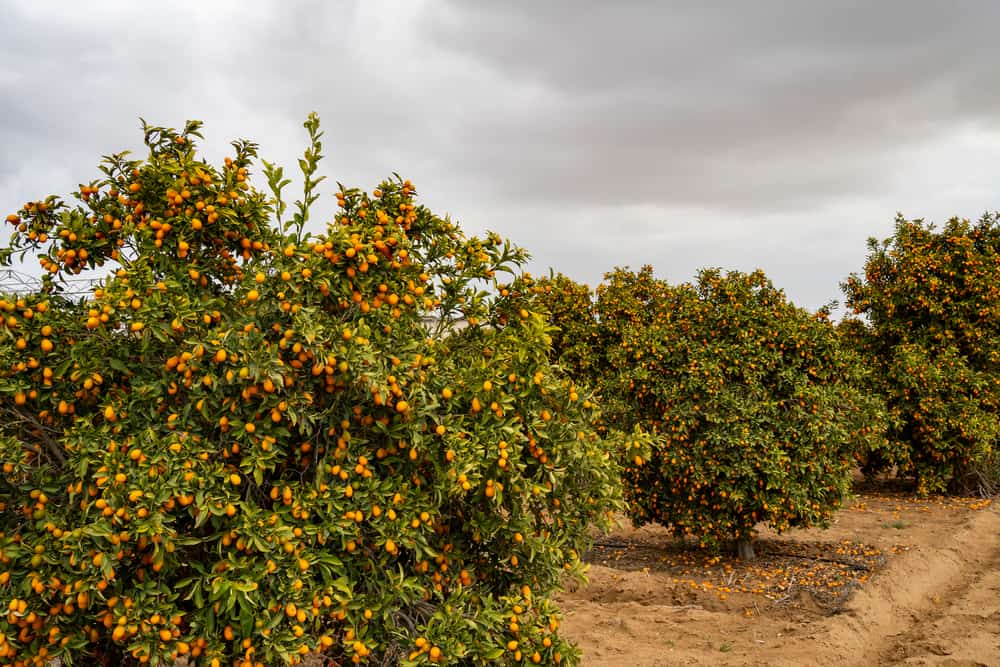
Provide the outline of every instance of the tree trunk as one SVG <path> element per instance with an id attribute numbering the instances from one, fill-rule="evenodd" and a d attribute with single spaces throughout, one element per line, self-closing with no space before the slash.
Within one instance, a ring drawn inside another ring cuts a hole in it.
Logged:
<path id="1" fill-rule="evenodd" d="M 736 551 L 739 559 L 745 561 L 751 561 L 755 559 L 755 555 L 752 543 L 749 539 L 739 539 L 736 544 Z"/>

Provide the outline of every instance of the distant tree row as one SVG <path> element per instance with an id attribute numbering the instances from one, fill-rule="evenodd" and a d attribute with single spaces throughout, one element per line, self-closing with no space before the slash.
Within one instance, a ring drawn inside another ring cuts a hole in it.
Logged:
<path id="1" fill-rule="evenodd" d="M 625 470 L 625 492 L 634 521 L 657 522 L 708 545 L 734 539 L 747 556 L 755 524 L 766 520 L 774 529 L 826 524 L 848 487 L 851 470 L 859 465 L 867 476 L 891 471 L 913 479 L 920 495 L 945 491 L 996 491 L 996 446 L 1000 425 L 1000 218 L 989 214 L 975 224 L 954 218 L 941 229 L 920 220 L 897 219 L 894 236 L 884 241 L 870 240 L 864 275 L 851 275 L 843 285 L 852 314 L 839 323 L 831 322 L 829 308 L 812 313 L 795 306 L 763 274 L 702 270 L 693 282 L 674 286 L 654 276 L 652 267 L 613 270 L 594 291 L 561 274 L 511 285 L 511 292 L 547 313 L 554 327 L 551 358 L 600 395 L 607 424 L 645 430 L 654 436 L 652 458 Z"/>

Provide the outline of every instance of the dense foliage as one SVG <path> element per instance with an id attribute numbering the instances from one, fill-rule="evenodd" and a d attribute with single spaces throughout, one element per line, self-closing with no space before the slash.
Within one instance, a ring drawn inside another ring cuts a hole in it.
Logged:
<path id="1" fill-rule="evenodd" d="M 393 178 L 371 193 L 341 188 L 338 213 L 321 234 L 306 233 L 321 147 L 317 120 L 309 117 L 311 143 L 303 160 L 304 196 L 284 222 L 283 171 L 264 162 L 270 193 L 250 186 L 255 145 L 240 141 L 219 169 L 199 159 L 194 146 L 199 124 L 191 123 L 181 132 L 146 126 L 147 158 L 108 157 L 102 178 L 81 187 L 73 205 L 51 196 L 7 217 L 15 232 L 1 259 L 37 257 L 47 275 L 41 292 L 0 295 L 0 460 L 0 605 L 0 665 L 25 665 L 60 656 L 64 664 L 168 664 L 182 654 L 198 665 L 273 665 L 295 662 L 314 650 L 342 662 L 393 664 L 575 663 L 576 651 L 560 637 L 558 615 L 547 597 L 567 572 L 578 576 L 590 525 L 603 525 L 618 502 L 620 468 L 590 426 L 595 408 L 546 357 L 550 340 L 544 318 L 520 307 L 508 318 L 496 281 L 505 272 L 516 275 L 526 255 L 497 236 L 467 238 L 455 224 L 416 204 L 413 184 Z M 81 302 L 60 291 L 64 277 L 101 266 L 108 276 Z"/>
<path id="2" fill-rule="evenodd" d="M 875 452 L 868 470 L 897 466 L 903 474 L 915 474 L 921 493 L 942 491 L 952 482 L 959 486 L 976 486 L 977 468 L 989 460 L 1000 430 L 1000 217 L 993 213 L 974 223 L 953 218 L 939 229 L 921 220 L 897 219 L 894 236 L 882 242 L 871 238 L 863 275 L 853 275 L 843 284 L 849 306 L 865 320 L 855 323 L 853 337 L 875 367 L 879 390 L 885 395 L 890 412 L 889 447 Z"/>
<path id="3" fill-rule="evenodd" d="M 629 467 L 625 492 L 636 522 L 659 522 L 678 534 L 712 545 L 724 540 L 750 541 L 756 522 L 767 521 L 774 529 L 825 524 L 847 490 L 855 450 L 871 447 L 884 427 L 879 403 L 865 396 L 858 386 L 865 372 L 857 356 L 844 345 L 824 311 L 814 315 L 789 303 L 762 273 L 702 271 L 694 284 L 670 285 L 654 277 L 649 266 L 636 273 L 618 268 L 598 289 L 597 316 L 607 345 L 607 372 L 601 382 L 602 394 L 619 397 L 607 403 L 610 418 L 625 429 L 637 425 L 656 434 L 652 457 L 644 464 Z"/>
<path id="4" fill-rule="evenodd" d="M 604 343 L 600 336 L 595 320 L 594 294 L 587 285 L 576 282 L 561 273 L 554 273 L 549 276 L 536 279 L 528 275 L 521 276 L 510 285 L 504 286 L 502 294 L 509 297 L 508 308 L 525 306 L 542 314 L 552 327 L 550 331 L 552 342 L 549 352 L 550 359 L 576 379 L 592 385 L 602 367 Z"/>

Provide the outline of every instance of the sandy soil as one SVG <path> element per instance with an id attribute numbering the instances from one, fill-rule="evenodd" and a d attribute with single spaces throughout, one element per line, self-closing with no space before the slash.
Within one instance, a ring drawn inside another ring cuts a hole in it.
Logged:
<path id="1" fill-rule="evenodd" d="M 877 665 L 1000 666 L 1000 509 L 986 501 L 970 498 L 917 500 L 902 492 L 864 491 L 838 513 L 830 530 L 797 530 L 779 537 L 763 531 L 757 547 L 758 560 L 749 566 L 729 557 L 718 559 L 676 543 L 659 526 L 634 529 L 625 522 L 588 555 L 591 565 L 589 586 L 561 594 L 565 633 L 584 649 L 583 666 L 665 667 L 674 665 L 861 666 Z"/>

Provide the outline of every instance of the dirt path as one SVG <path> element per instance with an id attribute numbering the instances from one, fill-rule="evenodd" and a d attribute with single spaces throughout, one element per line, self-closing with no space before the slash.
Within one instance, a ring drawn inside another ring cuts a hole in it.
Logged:
<path id="1" fill-rule="evenodd" d="M 716 562 L 681 551 L 659 527 L 621 528 L 610 537 L 615 551 L 594 552 L 590 586 L 562 595 L 566 632 L 584 648 L 584 666 L 665 667 L 675 665 L 836 665 L 931 665 L 1000 667 L 1000 509 L 969 499 L 918 501 L 900 494 L 863 495 L 840 513 L 830 531 L 796 531 L 781 538 L 764 534 L 762 563 L 751 568 L 727 559 Z"/>

